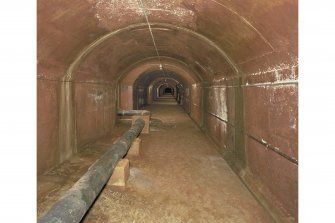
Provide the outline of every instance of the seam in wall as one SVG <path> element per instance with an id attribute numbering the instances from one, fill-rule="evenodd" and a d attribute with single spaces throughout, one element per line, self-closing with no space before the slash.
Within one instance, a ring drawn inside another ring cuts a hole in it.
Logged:
<path id="1" fill-rule="evenodd" d="M 253 29 L 260 37 L 272 50 L 273 53 L 274 49 L 274 48 L 267 39 L 263 36 L 261 32 L 256 28 L 244 17 L 239 14 L 235 11 L 230 8 L 222 3 L 215 1 L 217 0 L 212 0 L 210 1 L 214 2 L 219 5 L 223 7 L 229 11 L 233 14 L 237 16 L 245 23 Z M 271 53 L 270 51 L 269 53 Z"/>
<path id="2" fill-rule="evenodd" d="M 268 143 L 264 140 L 261 140 L 255 137 L 249 133 L 239 128 L 233 124 L 223 119 L 217 115 L 205 110 L 205 112 L 209 114 L 223 122 L 234 128 L 236 128 L 240 131 L 245 135 L 257 142 L 266 147 L 266 149 L 268 149 L 283 157 L 289 161 L 297 165 L 298 165 L 298 160 L 293 157 L 290 156 L 283 152 L 278 148 Z"/>

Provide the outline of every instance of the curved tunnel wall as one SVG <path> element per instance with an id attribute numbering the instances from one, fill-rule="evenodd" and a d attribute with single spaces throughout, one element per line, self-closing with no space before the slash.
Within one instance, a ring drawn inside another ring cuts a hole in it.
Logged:
<path id="1" fill-rule="evenodd" d="M 220 1 L 216 0 L 202 1 L 187 0 L 181 1 L 144 1 L 160 53 L 164 63 L 168 63 L 167 68 L 181 75 L 186 70 L 191 76 L 183 76 L 189 87 L 190 97 L 190 115 L 198 124 L 218 145 L 222 153 L 249 186 L 256 193 L 288 221 L 297 221 L 297 163 L 298 155 L 297 132 L 298 59 L 297 34 L 297 1 L 282 0 L 270 1 Z M 160 62 L 156 56 L 142 12 L 137 1 L 114 1 L 96 0 L 52 1 L 38 0 L 38 63 L 37 67 L 38 127 L 38 174 L 42 173 L 70 157 L 84 145 L 112 131 L 115 119 L 115 110 L 129 97 L 121 94 L 125 81 L 134 74 L 157 70 Z"/>

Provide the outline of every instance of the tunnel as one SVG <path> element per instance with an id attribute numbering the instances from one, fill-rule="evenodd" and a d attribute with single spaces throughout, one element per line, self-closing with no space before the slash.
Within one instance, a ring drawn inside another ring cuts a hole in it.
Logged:
<path id="1" fill-rule="evenodd" d="M 119 111 L 140 111 L 145 110 L 150 112 L 150 132 L 138 135 L 142 139 L 141 156 L 130 162 L 130 180 L 124 190 L 118 191 L 105 186 L 81 221 L 86 222 L 298 222 L 298 0 L 268 0 L 235 1 L 223 0 L 65 0 L 49 1 L 37 0 L 37 216 L 42 217 L 52 206 L 89 168 L 131 125 L 130 117 L 118 115 Z"/>

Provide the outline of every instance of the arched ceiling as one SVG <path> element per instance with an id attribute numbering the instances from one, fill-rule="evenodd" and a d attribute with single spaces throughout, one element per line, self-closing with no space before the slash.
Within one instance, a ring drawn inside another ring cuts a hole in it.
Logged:
<path id="1" fill-rule="evenodd" d="M 161 75 L 168 76 L 170 75 L 175 78 L 185 83 L 191 84 L 203 81 L 202 80 L 202 76 L 195 71 L 194 71 L 186 64 L 180 61 L 173 58 L 165 57 L 161 57 L 161 60 L 158 60 L 156 56 L 151 58 L 147 58 L 136 63 L 131 66 L 122 73 L 121 73 L 119 77 L 119 81 L 126 85 L 133 85 L 136 80 L 142 79 L 148 75 L 149 75 L 150 79 L 157 78 Z M 160 67 L 161 62 L 164 66 L 163 72 L 161 72 Z"/>
<path id="2" fill-rule="evenodd" d="M 177 84 L 179 83 L 185 86 L 188 82 L 181 76 L 180 75 L 173 72 L 167 71 L 161 72 L 163 71 L 153 71 L 155 72 L 145 73 L 138 77 L 137 81 L 136 79 L 136 84 L 140 84 L 145 86 L 147 87 L 156 83 L 156 81 L 161 82 L 165 82 L 165 80 L 171 82 L 171 81 Z"/>
<path id="3" fill-rule="evenodd" d="M 173 26 L 166 24 L 154 24 L 152 27 L 159 53 L 163 57 L 173 58 L 186 64 L 194 70 L 204 76 L 204 79 L 210 80 L 216 72 L 230 77 L 234 72 L 230 63 L 226 61 L 229 60 L 223 52 L 217 49 L 213 43 L 205 38 L 190 30 Z M 147 24 L 138 24 L 128 29 L 122 30 L 122 32 L 117 33 L 106 40 L 92 51 L 82 64 L 85 70 L 89 70 L 93 73 L 98 71 L 101 75 L 110 74 L 116 76 L 133 64 L 143 59 L 156 56 L 156 52 L 151 39 Z"/>
<path id="4" fill-rule="evenodd" d="M 166 79 L 168 80 L 163 79 L 159 79 L 155 81 L 150 85 L 152 85 L 154 90 L 157 89 L 159 89 L 165 86 L 165 88 L 170 87 L 168 88 L 172 87 L 173 88 L 177 86 L 178 84 L 178 82 L 173 79 Z"/>
<path id="5" fill-rule="evenodd" d="M 143 0 L 161 56 L 170 57 L 187 64 L 205 80 L 211 80 L 219 76 L 228 77 L 237 74 L 235 69 L 243 70 L 243 66 L 251 61 L 270 56 L 279 62 L 290 60 L 297 57 L 297 1 L 287 0 L 252 0 L 248 1 L 240 0 L 231 1 L 227 0 Z M 88 55 L 80 60 L 78 66 L 80 71 L 95 74 L 94 78 L 109 78 L 114 79 L 128 68 L 139 61 L 156 55 L 140 4 L 140 0 L 47 0 L 38 0 L 38 51 L 39 75 L 51 76 L 58 78 L 64 75 L 64 71 L 71 65 L 87 46 L 104 37 L 109 36 L 88 51 Z"/>

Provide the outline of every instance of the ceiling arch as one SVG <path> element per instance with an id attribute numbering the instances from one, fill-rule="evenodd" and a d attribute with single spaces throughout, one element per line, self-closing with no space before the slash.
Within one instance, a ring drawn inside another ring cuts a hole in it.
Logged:
<path id="1" fill-rule="evenodd" d="M 193 84 L 194 83 L 198 83 L 202 81 L 201 76 L 188 67 L 188 65 L 177 60 L 169 58 L 161 58 L 161 60 L 155 57 L 149 58 L 133 65 L 125 72 L 120 75 L 119 81 L 127 85 L 133 85 L 135 81 L 147 77 L 153 79 L 161 77 L 170 77 L 175 78 L 181 80 L 184 84 L 187 83 Z M 161 71 L 159 67 L 161 61 L 164 67 L 164 72 Z"/>
<path id="2" fill-rule="evenodd" d="M 163 55 L 182 60 L 194 68 L 208 75 L 227 75 L 234 72 L 247 69 L 245 63 L 256 62 L 260 59 L 266 62 L 267 57 L 271 57 L 272 63 L 289 62 L 291 58 L 296 59 L 298 53 L 297 40 L 298 26 L 297 22 L 298 10 L 298 1 L 284 0 L 255 0 L 247 1 L 210 0 L 206 1 L 198 0 L 161 0 L 149 1 L 143 0 L 144 6 L 153 27 L 159 50 Z M 66 79 L 71 79 L 75 70 L 82 60 L 90 54 L 92 49 L 98 49 L 100 44 L 110 42 L 103 53 L 96 53 L 97 70 L 91 69 L 95 73 L 102 70 L 106 73 L 117 75 L 123 69 L 130 66 L 140 59 L 152 57 L 154 52 L 143 13 L 138 0 L 121 0 L 117 1 L 103 0 L 75 0 L 71 1 L 63 0 L 52 1 L 38 0 L 38 72 L 40 76 L 46 76 L 58 79 L 66 74 Z M 222 56 L 222 52 L 226 55 L 221 66 L 217 62 Z M 113 60 L 111 67 L 107 66 L 109 59 Z M 236 67 L 235 71 L 231 72 L 231 66 Z M 127 49 L 135 49 L 136 53 Z M 111 57 L 112 54 L 120 57 Z M 272 65 L 268 63 L 264 66 Z"/>
<path id="3" fill-rule="evenodd" d="M 81 51 L 73 62 L 66 71 L 66 80 L 73 79 L 76 68 L 90 70 L 95 74 L 99 73 L 102 76 L 112 76 L 113 79 L 125 71 L 129 67 L 147 58 L 151 58 L 156 56 L 155 50 L 151 41 L 148 37 L 149 33 L 146 24 L 141 23 L 134 25 L 109 33 L 90 44 Z M 216 74 L 221 74 L 229 76 L 237 72 L 236 68 L 231 60 L 223 50 L 219 48 L 216 44 L 204 36 L 191 30 L 182 27 L 178 27 L 170 24 L 160 24 L 156 23 L 151 25 L 156 37 L 156 41 L 162 58 L 173 58 L 186 64 L 198 73 L 202 75 L 202 79 L 211 80 Z M 180 40 L 172 45 L 175 38 Z"/>

